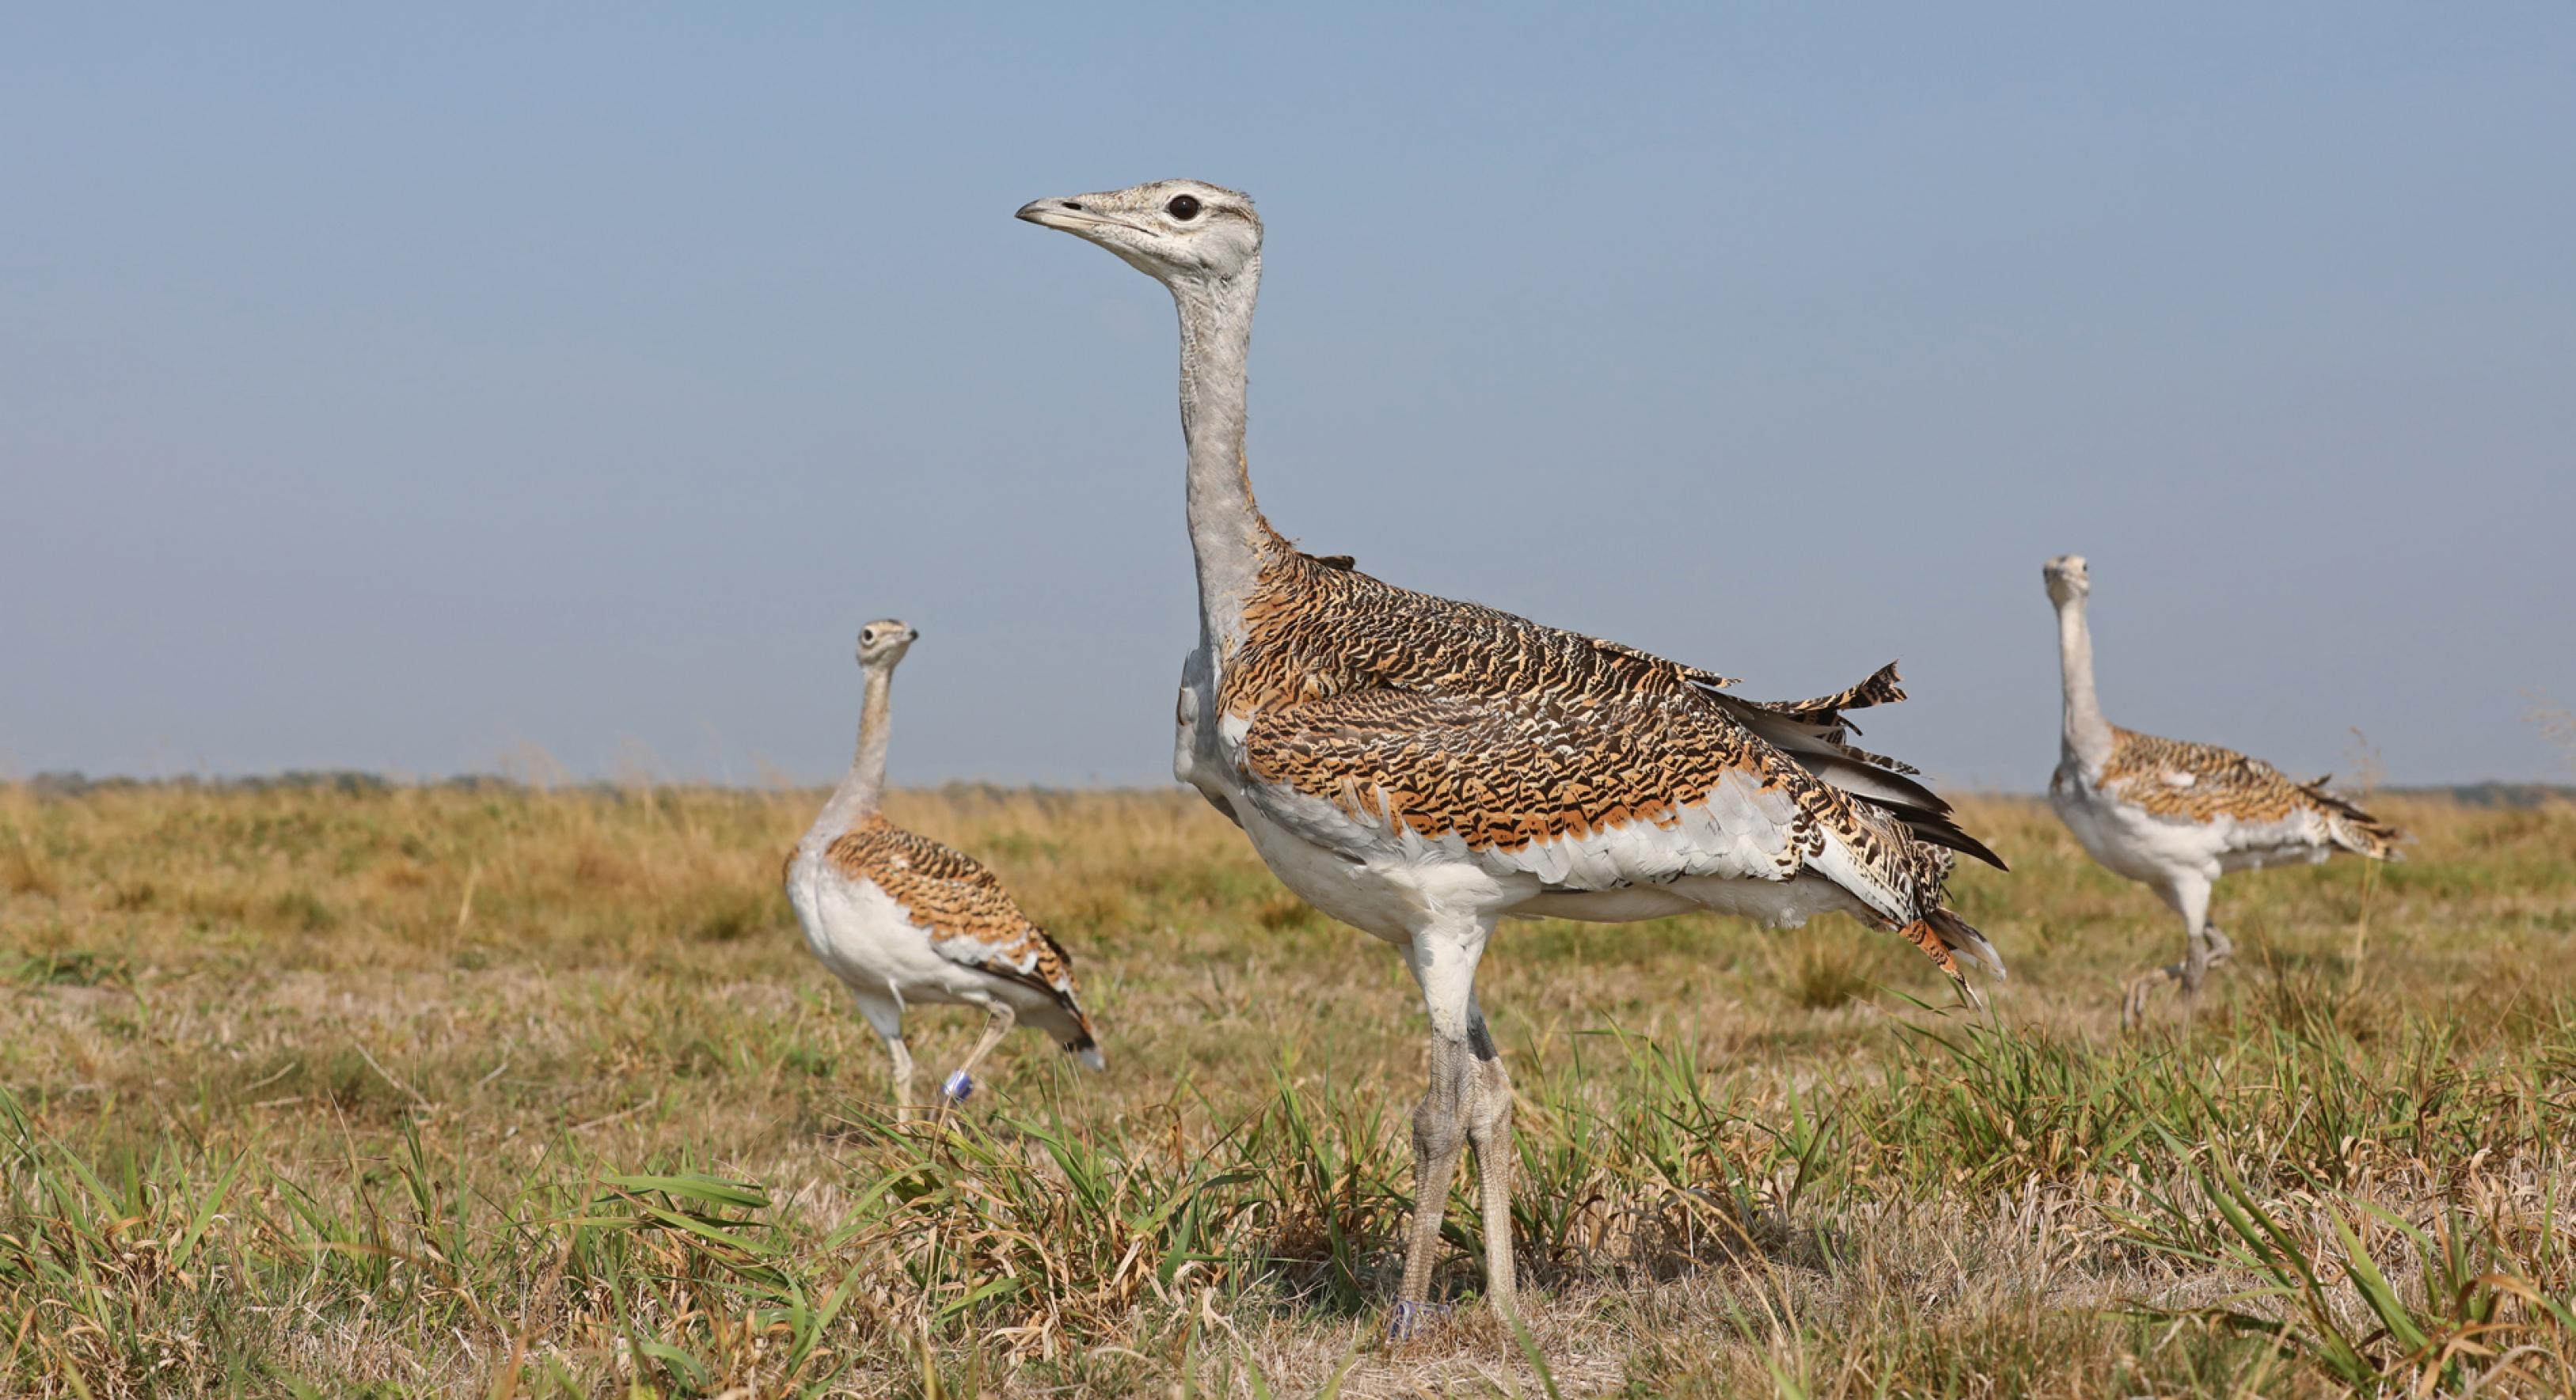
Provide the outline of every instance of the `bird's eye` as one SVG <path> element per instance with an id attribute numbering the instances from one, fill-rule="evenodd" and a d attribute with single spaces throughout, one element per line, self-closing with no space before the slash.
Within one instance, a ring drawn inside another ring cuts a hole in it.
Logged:
<path id="1" fill-rule="evenodd" d="M 1166 212 L 1177 220 L 1187 221 L 1196 217 L 1201 208 L 1201 203 L 1192 195 L 1182 194 L 1174 197 L 1166 204 Z"/>
<path id="2" fill-rule="evenodd" d="M 863 643 L 871 643 L 876 639 L 876 634 L 873 629 L 865 629 L 860 636 Z"/>

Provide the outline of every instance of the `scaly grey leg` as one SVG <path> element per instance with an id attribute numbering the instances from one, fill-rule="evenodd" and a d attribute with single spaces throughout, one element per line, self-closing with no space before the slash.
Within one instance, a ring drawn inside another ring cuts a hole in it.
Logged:
<path id="1" fill-rule="evenodd" d="M 1516 1161 L 1511 1124 L 1513 1103 L 1511 1082 L 1478 1009 L 1470 1025 L 1469 1050 L 1475 1058 L 1473 1087 L 1466 1108 L 1466 1132 L 1477 1166 L 1486 1260 L 1487 1298 L 1498 1314 L 1516 1316 L 1516 1268 L 1513 1255 L 1511 1189 Z"/>
<path id="2" fill-rule="evenodd" d="M 886 1043 L 891 1057 L 891 1094 L 898 1121 L 909 1116 L 914 1102 L 913 1093 L 914 1063 L 903 1036 L 903 1005 L 889 990 L 885 992 L 854 990 L 854 996 L 863 1017 Z"/>
<path id="3" fill-rule="evenodd" d="M 1508 1090 L 1499 1113 L 1491 1111 L 1482 1066 L 1490 1062 L 1500 1069 L 1474 1003 L 1473 977 L 1491 927 L 1485 918 L 1436 915 L 1415 931 L 1406 948 L 1408 965 L 1422 990 L 1431 1028 L 1429 1085 L 1414 1115 L 1413 1136 L 1417 1159 L 1415 1211 L 1410 1224 L 1406 1262 L 1391 1332 L 1398 1337 L 1408 1334 L 1425 1311 L 1449 1190 L 1459 1156 L 1474 1132 L 1501 1145 L 1508 1142 Z M 1502 1167 L 1494 1177 L 1508 1224 L 1508 1166 L 1499 1150 L 1492 1159 Z M 1501 1235 L 1502 1263 L 1509 1266 L 1508 1230 Z M 1511 1282 L 1507 1275 L 1501 1285 L 1507 1307 Z M 1480 1148 L 1480 1177 L 1486 1159 Z"/>

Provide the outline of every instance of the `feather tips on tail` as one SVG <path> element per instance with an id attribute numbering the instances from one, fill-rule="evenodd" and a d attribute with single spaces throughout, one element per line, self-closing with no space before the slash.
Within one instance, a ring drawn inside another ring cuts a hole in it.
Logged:
<path id="1" fill-rule="evenodd" d="M 2321 777 L 2313 782 L 2297 785 L 2323 818 L 2329 840 L 2335 847 L 2381 861 L 2403 861 L 2398 845 L 2408 839 L 2401 829 L 2369 814 L 2355 804 L 2326 790 L 2329 778 Z"/>
<path id="2" fill-rule="evenodd" d="M 1859 683 L 1835 694 L 1801 701 L 1777 702 L 1750 702 L 1777 713 L 1833 724 L 1839 723 L 1841 711 L 1900 703 L 1907 697 L 1900 683 L 1897 664 L 1891 660 Z"/>
<path id="3" fill-rule="evenodd" d="M 1071 1036 L 1058 1035 L 1063 1049 L 1087 1069 L 1097 1071 L 1105 1069 L 1105 1057 L 1099 1046 L 1092 1019 L 1075 994 L 1068 977 L 1066 985 L 1051 989 L 1056 997 L 1058 1006 L 1071 1020 Z"/>
<path id="4" fill-rule="evenodd" d="M 1970 856 L 2000 869 L 2008 868 L 2002 859 L 1958 824 L 1949 803 L 1916 780 L 1913 767 L 1850 745 L 1847 737 L 1856 730 L 1843 711 L 1902 702 L 1905 697 L 1893 661 L 1850 688 L 1829 696 L 1790 702 L 1751 701 L 1720 693 L 1706 683 L 1695 681 L 1705 697 L 1814 776 L 1892 815 L 1919 840 Z"/>
<path id="5" fill-rule="evenodd" d="M 2008 976 L 2003 960 L 1982 934 L 1947 908 L 1934 908 L 1913 922 L 1903 925 L 1900 931 L 1954 981 L 1973 1004 L 1977 999 L 1958 960 L 1963 957 L 1980 965 L 2000 981 Z"/>

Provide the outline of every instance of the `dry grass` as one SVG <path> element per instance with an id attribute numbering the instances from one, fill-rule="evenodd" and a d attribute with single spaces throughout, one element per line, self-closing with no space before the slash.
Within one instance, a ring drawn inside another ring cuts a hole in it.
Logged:
<path id="1" fill-rule="evenodd" d="M 704 791 L 101 789 L 70 798 L 0 789 L 0 1386 L 38 1395 L 210 1392 L 1316 1394 L 1730 1394 L 2551 1393 L 2576 1387 L 2576 1266 L 2565 1219 L 2576 1089 L 2576 812 L 2388 802 L 2422 842 L 2367 889 L 2353 864 L 2232 879 L 2218 898 L 2242 959 L 2187 1039 L 2175 1019 L 2125 1042 L 2113 1027 L 2117 980 L 2179 941 L 2151 897 L 2092 868 L 2036 804 L 1984 801 L 1971 814 L 2018 873 L 1969 872 L 1961 902 L 2015 967 L 1990 1020 L 1949 1009 L 1935 973 L 1901 941 L 1839 922 L 1782 935 L 1706 918 L 1629 926 L 1513 925 L 1488 959 L 1483 994 L 1520 1079 L 1525 1337 L 1469 1307 L 1431 1338 L 1384 1343 L 1421 1063 L 1418 1009 L 1389 950 L 1286 899 L 1229 826 L 1179 794 L 907 793 L 895 815 L 985 856 L 1078 954 L 1113 1070 L 1082 1077 L 1036 1035 L 1013 1038 L 969 1113 L 937 1128 L 881 1120 L 882 1053 L 795 937 L 775 873 L 813 798 Z M 974 1027 L 933 1009 L 916 1018 L 926 1064 L 954 1059 Z M 1474 1221 L 1459 1210 L 1443 1289 L 1472 1297 Z"/>

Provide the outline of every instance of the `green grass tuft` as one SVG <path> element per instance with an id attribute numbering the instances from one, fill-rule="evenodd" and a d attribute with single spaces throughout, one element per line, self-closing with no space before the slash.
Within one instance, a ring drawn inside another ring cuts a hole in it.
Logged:
<path id="1" fill-rule="evenodd" d="M 883 1051 L 801 947 L 776 872 L 814 799 L 691 790 L 542 793 L 353 785 L 327 790 L 0 790 L 0 1390 L 38 1395 L 317 1394 L 2045 1395 L 2561 1393 L 2576 1385 L 2576 1261 L 2566 1227 L 2576 1090 L 2576 813 L 2392 803 L 2423 841 L 2363 903 L 2351 864 L 2229 880 L 2218 901 L 2240 954 L 2188 1027 L 2168 1002 L 2137 1037 L 2114 1030 L 2118 982 L 2179 942 L 2153 898 L 2091 867 L 2036 804 L 1987 800 L 1966 809 L 2020 873 L 1962 875 L 1960 903 L 2015 964 L 1988 1014 L 1951 1008 L 1942 977 L 1902 942 L 1837 921 L 1778 935 L 1715 919 L 1506 926 L 1480 985 L 1519 1088 L 1514 1233 L 1525 1272 L 1517 1325 L 1477 1309 L 1480 1235 L 1462 1172 L 1434 1289 L 1461 1310 L 1421 1339 L 1383 1341 L 1410 1200 L 1410 1117 L 1423 1059 L 1413 988 L 1389 950 L 1286 899 L 1223 820 L 1175 794 L 901 794 L 896 817 L 983 855 L 1073 948 L 1115 1070 L 1090 1077 L 1034 1034 L 1007 1041 L 968 1112 L 900 1123 L 882 1105 Z M 974 1017 L 917 1008 L 910 1038 L 934 1072 L 964 1051 Z"/>

